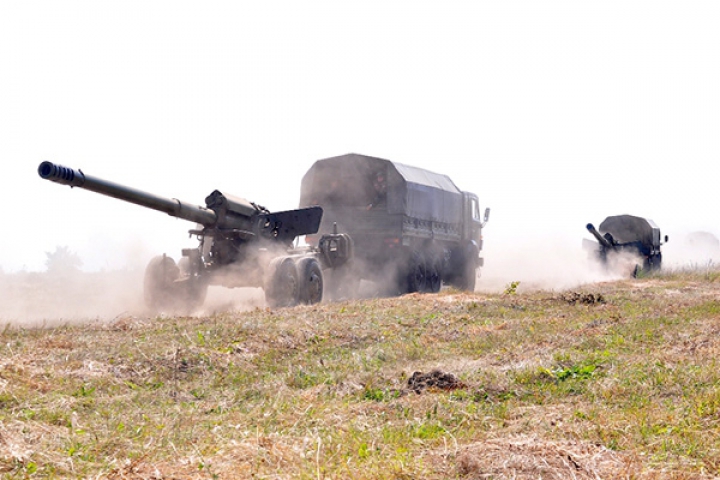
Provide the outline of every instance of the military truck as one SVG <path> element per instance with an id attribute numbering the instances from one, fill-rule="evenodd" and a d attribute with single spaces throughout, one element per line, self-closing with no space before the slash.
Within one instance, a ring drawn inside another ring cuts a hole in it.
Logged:
<path id="1" fill-rule="evenodd" d="M 205 200 L 205 207 L 155 195 L 85 174 L 81 171 L 44 161 L 38 166 L 38 173 L 41 178 L 73 187 L 78 187 L 162 212 L 198 224 L 188 232 L 199 239 L 199 247 L 184 249 L 179 263 L 164 254 L 153 258 L 146 268 L 144 280 L 144 298 L 148 306 L 159 311 L 192 311 L 203 304 L 209 284 L 229 287 L 263 287 L 268 305 L 275 307 L 292 306 L 299 303 L 314 304 L 322 301 L 323 287 L 323 271 L 339 267 L 348 260 L 350 238 L 346 235 L 337 233 L 321 235 L 314 246 L 300 247 L 294 245 L 297 236 L 317 233 L 323 214 L 322 208 L 315 206 L 296 210 L 273 212 L 253 202 L 215 190 Z"/>
<path id="2" fill-rule="evenodd" d="M 618 258 L 623 257 L 629 260 L 637 259 L 639 263 L 633 263 L 631 271 L 634 277 L 641 271 L 648 272 L 660 269 L 662 262 L 660 229 L 653 221 L 645 218 L 625 214 L 607 217 L 600 225 L 598 230 L 590 223 L 586 225 L 586 229 L 595 237 L 597 243 L 584 239 L 583 244 L 584 248 L 590 251 L 593 258 L 598 259 L 605 267 L 609 266 Z M 667 234 L 664 238 L 664 242 L 668 241 Z"/>
<path id="3" fill-rule="evenodd" d="M 483 246 L 482 230 L 488 220 L 489 208 L 481 218 L 478 198 L 474 193 L 461 191 L 448 176 L 384 159 L 353 153 L 316 161 L 302 178 L 300 208 L 323 207 L 324 214 L 317 234 L 305 237 L 310 245 L 317 245 L 322 236 L 342 231 L 351 237 L 352 259 L 330 275 L 325 283 L 330 298 L 353 297 L 361 280 L 368 280 L 385 287 L 384 293 L 397 294 L 412 292 L 438 292 L 444 283 L 466 290 L 474 290 L 479 267 L 483 265 L 481 254 Z"/>

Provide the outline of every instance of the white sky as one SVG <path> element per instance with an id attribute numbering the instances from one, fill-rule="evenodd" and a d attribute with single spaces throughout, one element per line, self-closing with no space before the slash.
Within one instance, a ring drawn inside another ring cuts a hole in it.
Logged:
<path id="1" fill-rule="evenodd" d="M 493 212 L 485 233 L 488 263 L 493 247 L 517 245 L 526 252 L 559 239 L 579 249 L 588 222 L 599 224 L 606 216 L 627 213 L 652 218 L 672 240 L 693 229 L 720 233 L 717 197 L 720 140 L 720 2 L 608 1 L 442 1 L 264 1 L 228 2 L 140 1 L 102 2 L 92 1 L 0 1 L 0 200 L 5 226 L 0 239 L 0 265 L 4 271 L 44 270 L 45 253 L 62 244 L 81 255 L 87 270 L 142 265 L 153 255 L 165 251 L 177 257 L 181 247 L 195 245 L 185 234 L 192 224 L 119 201 L 40 180 L 35 170 L 42 159 L 82 169 L 88 174 L 198 204 L 216 187 L 278 210 L 297 207 L 301 177 L 316 159 L 353 152 L 376 156 L 448 174 L 461 189 L 474 191 Z"/>

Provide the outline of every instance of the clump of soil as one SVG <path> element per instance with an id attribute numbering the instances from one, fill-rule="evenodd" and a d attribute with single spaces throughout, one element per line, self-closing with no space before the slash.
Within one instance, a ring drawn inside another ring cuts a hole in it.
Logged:
<path id="1" fill-rule="evenodd" d="M 439 370 L 434 370 L 428 373 L 419 372 L 414 372 L 407 382 L 408 388 L 418 394 L 422 393 L 424 390 L 433 388 L 441 390 L 453 390 L 463 388 L 467 386 L 451 373 L 446 373 Z"/>
<path id="2" fill-rule="evenodd" d="M 568 292 L 561 295 L 560 299 L 572 305 L 580 304 L 587 305 L 591 305 L 602 304 L 606 303 L 605 299 L 602 294 L 595 293 Z"/>

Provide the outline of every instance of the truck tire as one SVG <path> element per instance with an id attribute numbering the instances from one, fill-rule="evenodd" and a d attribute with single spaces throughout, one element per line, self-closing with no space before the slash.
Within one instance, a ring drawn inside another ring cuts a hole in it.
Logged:
<path id="1" fill-rule="evenodd" d="M 662 262 L 662 257 L 661 253 L 652 255 L 646 256 L 643 261 L 642 265 L 637 264 L 634 269 L 632 273 L 632 277 L 635 278 L 649 274 L 655 271 L 660 271 Z"/>
<path id="2" fill-rule="evenodd" d="M 650 269 L 653 270 L 661 270 L 662 264 L 662 253 L 658 253 L 650 257 Z"/>
<path id="3" fill-rule="evenodd" d="M 442 261 L 437 256 L 433 256 L 427 264 L 426 287 L 426 291 L 433 293 L 437 293 L 440 291 L 442 284 Z"/>
<path id="4" fill-rule="evenodd" d="M 460 289 L 471 292 L 475 290 L 476 285 L 477 271 L 475 266 L 472 261 L 468 260 L 461 268 L 461 273 L 457 285 Z"/>
<path id="5" fill-rule="evenodd" d="M 475 290 L 477 274 L 477 259 L 479 255 L 479 249 L 473 244 L 468 244 L 464 248 L 453 251 L 453 259 L 452 264 L 454 272 L 454 284 L 457 288 L 471 292 Z"/>
<path id="6" fill-rule="evenodd" d="M 274 260 L 271 264 L 271 273 L 265 289 L 266 302 L 270 307 L 275 308 L 289 307 L 297 305 L 299 298 L 299 284 L 297 270 L 295 264 L 291 258 L 285 257 Z"/>
<path id="7" fill-rule="evenodd" d="M 323 276 L 321 268 L 318 261 L 314 258 L 309 257 L 300 259 L 297 264 L 297 269 L 299 284 L 299 301 L 304 304 L 310 305 L 320 303 L 323 296 Z"/>
<path id="8" fill-rule="evenodd" d="M 425 292 L 427 287 L 427 267 L 424 255 L 419 251 L 416 250 L 411 252 L 407 268 L 407 293 L 420 292 Z"/>
<path id="9" fill-rule="evenodd" d="M 147 306 L 155 311 L 162 311 L 172 309 L 176 307 L 178 289 L 175 282 L 181 273 L 173 258 L 163 255 L 153 257 L 146 267 L 144 278 L 144 299 Z"/>

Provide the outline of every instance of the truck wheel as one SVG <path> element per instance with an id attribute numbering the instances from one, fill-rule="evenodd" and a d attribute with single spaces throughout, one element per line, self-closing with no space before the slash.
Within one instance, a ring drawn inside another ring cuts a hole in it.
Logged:
<path id="1" fill-rule="evenodd" d="M 271 263 L 272 272 L 268 284 L 265 289 L 266 301 L 270 307 L 288 307 L 297 305 L 299 298 L 299 286 L 297 270 L 293 261 L 289 258 L 283 258 Z"/>
<path id="2" fill-rule="evenodd" d="M 160 311 L 174 308 L 176 304 L 178 290 L 175 282 L 181 273 L 173 258 L 164 255 L 153 257 L 146 268 L 144 279 L 144 299 L 147 306 L 156 311 Z"/>
<path id="3" fill-rule="evenodd" d="M 479 251 L 475 245 L 469 245 L 461 251 L 456 251 L 455 261 L 453 263 L 456 273 L 455 285 L 460 289 L 473 292 L 475 290 L 477 274 L 477 259 L 479 255 Z"/>
<path id="4" fill-rule="evenodd" d="M 413 251 L 410 256 L 409 262 L 408 264 L 407 289 L 409 293 L 426 291 L 427 281 L 427 268 L 424 257 L 420 251 Z"/>
<path id="5" fill-rule="evenodd" d="M 429 262 L 427 266 L 427 278 L 426 287 L 428 292 L 435 293 L 439 292 L 441 288 L 442 284 L 442 269 L 441 260 L 436 257 Z"/>
<path id="6" fill-rule="evenodd" d="M 297 268 L 299 283 L 299 302 L 310 305 L 320 303 L 323 295 L 323 276 L 321 268 L 317 260 L 313 258 L 303 258 L 297 263 Z"/>
<path id="7" fill-rule="evenodd" d="M 662 265 L 662 253 L 658 253 L 656 254 L 650 258 L 651 264 L 651 269 L 654 270 L 660 270 Z"/>
<path id="8" fill-rule="evenodd" d="M 472 292 L 475 290 L 477 274 L 477 271 L 473 262 L 469 258 L 465 265 L 463 265 L 461 275 L 458 282 L 458 286 L 460 289 Z"/>

